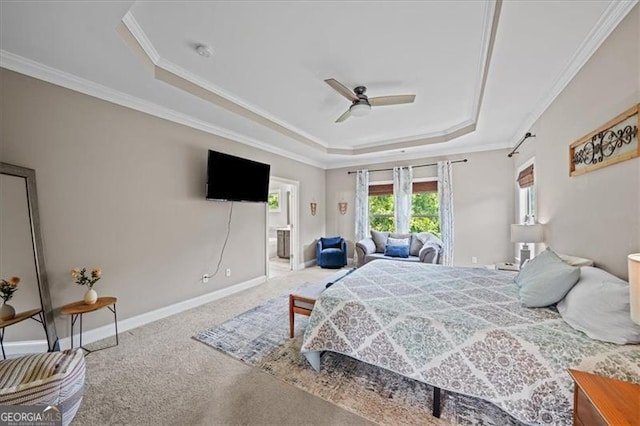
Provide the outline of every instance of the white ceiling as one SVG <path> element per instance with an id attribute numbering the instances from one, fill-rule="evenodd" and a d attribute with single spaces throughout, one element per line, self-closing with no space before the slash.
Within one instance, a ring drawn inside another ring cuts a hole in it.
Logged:
<path id="1" fill-rule="evenodd" d="M 637 1 L 499 1 L 452 2 L 87 2 L 0 2 L 0 65 L 80 91 L 326 168 L 374 162 L 511 147 L 516 143 Z M 370 115 L 337 124 L 333 121 L 348 108 L 350 102 L 322 81 L 333 77 L 350 88 L 365 84 L 369 96 L 416 94 L 415 104 L 374 107 Z M 209 59 L 197 55 L 193 47 L 200 43 L 210 46 L 213 53 Z"/>

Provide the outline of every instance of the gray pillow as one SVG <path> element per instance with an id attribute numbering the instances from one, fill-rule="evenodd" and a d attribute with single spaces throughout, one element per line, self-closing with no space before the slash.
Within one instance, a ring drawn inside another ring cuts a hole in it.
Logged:
<path id="1" fill-rule="evenodd" d="M 419 256 L 420 252 L 424 245 L 430 243 L 440 247 L 436 247 L 439 251 L 443 245 L 442 241 L 434 235 L 428 232 L 423 232 L 421 233 L 416 233 L 412 234 L 410 249 L 410 254 L 413 256 Z"/>
<path id="2" fill-rule="evenodd" d="M 371 236 L 376 246 L 376 252 L 380 253 L 384 253 L 387 240 L 389 236 L 389 232 L 380 232 L 372 230 L 371 231 Z"/>
<path id="3" fill-rule="evenodd" d="M 423 246 L 426 239 L 420 239 L 420 234 L 415 233 L 411 235 L 410 251 L 410 255 L 413 256 L 419 256 L 419 253 Z"/>
<path id="4" fill-rule="evenodd" d="M 573 267 L 562 261 L 551 249 L 548 248 L 528 262 L 516 277 L 516 282 L 520 288 L 519 292 L 521 304 L 526 307 L 545 307 L 556 303 L 563 299 L 580 278 L 580 268 Z"/>
<path id="5" fill-rule="evenodd" d="M 595 262 L 591 259 L 574 256 L 557 253 L 560 258 L 566 263 L 572 266 L 582 267 L 583 266 L 595 266 Z"/>
<path id="6" fill-rule="evenodd" d="M 640 344 L 640 325 L 635 324 L 630 317 L 629 284 L 605 271 L 594 267 L 582 267 L 580 280 L 556 306 L 562 317 L 569 325 L 595 339 L 618 344 Z"/>
<path id="7" fill-rule="evenodd" d="M 409 246 L 410 244 L 410 239 L 409 237 L 405 238 L 394 238 L 390 236 L 387 240 L 387 245 L 394 245 Z"/>

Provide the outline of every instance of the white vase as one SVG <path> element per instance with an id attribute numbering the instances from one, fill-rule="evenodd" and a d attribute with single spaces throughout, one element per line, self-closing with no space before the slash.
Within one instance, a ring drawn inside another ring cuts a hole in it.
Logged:
<path id="1" fill-rule="evenodd" d="M 13 319 L 15 316 L 15 309 L 10 305 L 5 302 L 0 307 L 0 320 L 6 321 L 9 320 Z"/>
<path id="2" fill-rule="evenodd" d="M 98 296 L 96 291 L 92 289 L 90 289 L 85 293 L 84 300 L 85 304 L 91 305 L 96 303 Z"/>

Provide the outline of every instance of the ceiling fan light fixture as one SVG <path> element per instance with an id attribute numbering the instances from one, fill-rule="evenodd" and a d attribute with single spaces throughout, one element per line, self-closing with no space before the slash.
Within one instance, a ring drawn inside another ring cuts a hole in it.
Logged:
<path id="1" fill-rule="evenodd" d="M 369 114 L 371 110 L 371 106 L 367 103 L 361 102 L 362 103 L 357 103 L 353 104 L 350 108 L 350 111 L 351 115 L 358 117 L 365 116 Z"/>

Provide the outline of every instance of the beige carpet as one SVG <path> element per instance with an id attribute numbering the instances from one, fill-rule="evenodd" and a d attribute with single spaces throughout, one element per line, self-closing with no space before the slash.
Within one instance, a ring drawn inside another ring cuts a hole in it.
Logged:
<path id="1" fill-rule="evenodd" d="M 72 425 L 215 425 L 220 424 L 275 425 L 339 425 L 372 424 L 366 420 L 293 386 L 287 384 L 257 368 L 246 365 L 191 338 L 194 334 L 215 324 L 223 322 L 275 296 L 282 294 L 304 282 L 322 278 L 336 272 L 315 267 L 275 278 L 260 286 L 121 334 L 119 346 L 90 354 L 86 358 L 87 367 L 85 397 Z M 108 339 L 89 346 L 93 348 L 113 343 Z"/>

